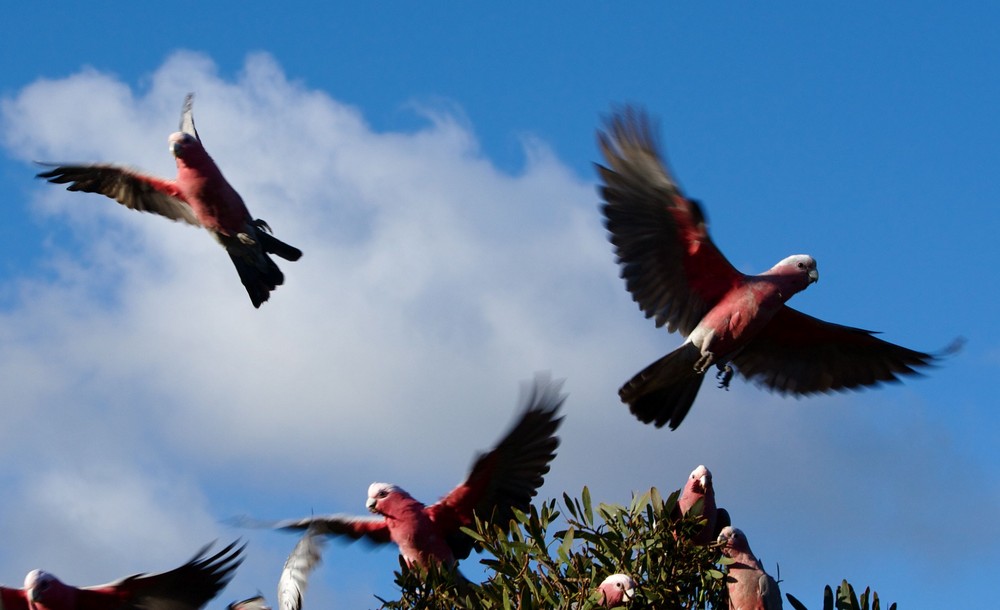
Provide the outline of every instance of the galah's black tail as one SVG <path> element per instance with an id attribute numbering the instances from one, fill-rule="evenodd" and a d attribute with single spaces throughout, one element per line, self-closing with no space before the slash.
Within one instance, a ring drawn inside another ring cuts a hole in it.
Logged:
<path id="1" fill-rule="evenodd" d="M 619 395 L 623 403 L 628 404 L 632 413 L 643 423 L 653 423 L 657 428 L 669 423 L 670 429 L 677 429 L 691 408 L 704 378 L 704 373 L 697 373 L 693 367 L 701 355 L 699 349 L 691 343 L 685 344 L 656 361 L 637 374 L 619 390 Z"/>

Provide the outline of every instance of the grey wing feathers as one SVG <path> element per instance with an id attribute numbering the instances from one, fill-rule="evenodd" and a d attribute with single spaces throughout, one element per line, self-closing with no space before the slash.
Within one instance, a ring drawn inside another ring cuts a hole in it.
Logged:
<path id="1" fill-rule="evenodd" d="M 313 570 L 321 562 L 321 552 L 324 541 L 319 534 L 318 527 L 310 526 L 291 552 L 284 566 L 278 585 L 278 604 L 279 610 L 301 610 L 304 592 L 306 588 L 309 576 Z"/>
<path id="2" fill-rule="evenodd" d="M 200 141 L 200 138 L 195 127 L 193 116 L 193 93 L 188 93 L 185 98 L 183 106 L 181 119 L 179 127 L 179 131 L 190 134 Z"/>
<path id="3" fill-rule="evenodd" d="M 178 197 L 159 190 L 174 186 L 170 182 L 148 176 L 124 167 L 106 164 L 51 166 L 52 170 L 36 175 L 54 184 L 68 184 L 67 190 L 102 194 L 131 209 L 153 213 L 175 220 L 183 221 L 195 226 L 201 226 L 191 207 Z"/>

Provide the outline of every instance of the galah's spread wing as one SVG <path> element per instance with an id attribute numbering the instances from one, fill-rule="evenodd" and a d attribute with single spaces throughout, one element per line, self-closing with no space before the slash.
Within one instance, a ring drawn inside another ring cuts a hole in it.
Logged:
<path id="1" fill-rule="evenodd" d="M 4 610 L 29 610 L 29 608 L 26 591 L 20 588 L 0 587 L 0 607 Z"/>
<path id="2" fill-rule="evenodd" d="M 240 565 L 245 545 L 238 546 L 236 541 L 212 556 L 204 556 L 209 547 L 205 547 L 191 560 L 182 566 L 171 571 L 155 574 L 138 574 L 104 585 L 81 588 L 78 593 L 76 610 L 197 610 L 217 595 L 232 577 L 235 569 Z"/>
<path id="3" fill-rule="evenodd" d="M 201 226 L 192 209 L 182 198 L 179 190 L 174 182 L 146 175 L 127 168 L 106 164 L 58 166 L 51 170 L 36 175 L 54 184 L 69 184 L 67 190 L 102 194 L 117 201 L 128 208 L 144 212 L 154 213 L 174 220 L 183 221 L 196 226 Z"/>
<path id="4" fill-rule="evenodd" d="M 472 539 L 458 530 L 462 526 L 470 527 L 474 524 L 473 514 L 506 530 L 513 515 L 512 507 L 527 512 L 532 498 L 542 484 L 560 441 L 555 434 L 563 418 L 556 415 L 566 396 L 560 393 L 561 384 L 540 376 L 535 381 L 525 399 L 523 413 L 510 431 L 502 438 L 494 449 L 477 457 L 466 480 L 438 502 L 427 508 L 428 516 L 448 538 L 448 543 L 456 559 L 467 558 L 474 546 Z"/>
<path id="5" fill-rule="evenodd" d="M 872 331 L 826 322 L 784 306 L 741 353 L 732 360 L 742 375 L 760 385 L 784 394 L 806 394 L 850 389 L 898 380 L 898 376 L 917 374 L 915 367 L 927 366 L 937 359 L 934 355 L 912 350 L 877 338 Z"/>
<path id="6" fill-rule="evenodd" d="M 667 324 L 668 330 L 688 335 L 712 306 L 716 304 L 730 288 L 743 282 L 745 278 L 720 252 L 709 236 L 705 217 L 699 204 L 683 195 L 662 160 L 647 116 L 640 110 L 628 108 L 611 118 L 606 131 L 598 134 L 599 146 L 608 166 L 596 166 L 604 183 L 600 190 L 606 203 L 602 209 L 627 288 L 646 316 L 654 318 L 658 327 Z"/>
<path id="7" fill-rule="evenodd" d="M 302 606 L 303 595 L 307 585 L 309 576 L 315 567 L 320 563 L 323 540 L 320 536 L 316 526 L 310 526 L 298 542 L 284 564 L 278 585 L 278 610 L 300 610 Z"/>
<path id="8" fill-rule="evenodd" d="M 391 541 L 388 525 L 384 517 L 361 517 L 338 514 L 314 516 L 301 519 L 280 521 L 274 524 L 274 528 L 283 529 L 301 530 L 312 529 L 317 534 L 336 536 L 345 536 L 353 540 L 361 539 L 373 543 L 383 544 Z"/>

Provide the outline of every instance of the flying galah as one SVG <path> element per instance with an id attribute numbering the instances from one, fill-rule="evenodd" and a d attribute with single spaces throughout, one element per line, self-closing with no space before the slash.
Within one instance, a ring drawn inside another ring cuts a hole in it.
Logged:
<path id="1" fill-rule="evenodd" d="M 293 549 L 285 563 L 279 580 L 277 592 L 278 598 L 278 605 L 280 610 L 301 610 L 303 603 L 303 597 L 308 581 L 308 577 L 321 560 L 321 551 L 325 539 L 318 536 L 315 528 L 307 528 L 305 533 Z M 227 610 L 271 610 L 264 597 L 259 595 L 242 601 L 229 604 Z"/>
<path id="2" fill-rule="evenodd" d="M 735 370 L 760 385 L 783 394 L 801 395 L 858 388 L 895 380 L 933 362 L 938 357 L 909 349 L 876 338 L 873 332 L 826 322 L 786 307 L 785 301 L 818 280 L 816 261 L 806 254 L 789 256 L 761 275 L 746 275 L 736 270 L 717 248 L 708 233 L 706 217 L 699 203 L 683 194 L 662 159 L 645 113 L 628 107 L 611 118 L 606 131 L 598 134 L 599 146 L 608 166 L 596 166 L 602 179 L 603 213 L 627 288 L 643 312 L 671 332 L 678 331 L 687 338 L 681 346 L 647 367 L 622 386 L 618 395 L 640 421 L 676 429 L 691 408 L 706 372 L 716 364 L 721 387 L 727 387 Z"/>
<path id="3" fill-rule="evenodd" d="M 616 573 L 608 577 L 599 585 L 598 589 L 601 594 L 601 606 L 609 608 L 620 606 L 629 602 L 634 598 L 636 583 L 630 576 L 620 573 Z"/>
<path id="4" fill-rule="evenodd" d="M 69 185 L 68 190 L 103 194 L 134 210 L 153 213 L 207 229 L 228 252 L 255 308 L 268 299 L 271 291 L 283 283 L 284 275 L 268 254 L 273 254 L 290 261 L 298 260 L 303 252 L 271 236 L 270 226 L 263 220 L 253 219 L 239 194 L 228 182 L 205 149 L 195 128 L 192 111 L 193 94 L 188 94 L 184 103 L 179 131 L 168 136 L 169 147 L 175 158 L 178 171 L 176 179 L 170 180 L 144 174 L 130 168 L 109 164 L 59 165 L 37 175 L 52 183 Z"/>
<path id="5" fill-rule="evenodd" d="M 728 526 L 722 529 L 717 541 L 722 544 L 722 553 L 734 562 L 727 566 L 727 587 L 729 599 L 729 609 L 734 610 L 780 610 L 782 606 L 781 594 L 777 582 L 763 570 L 758 559 L 753 555 L 745 535 L 741 530 Z"/>
<path id="6" fill-rule="evenodd" d="M 707 522 L 704 527 L 692 540 L 698 544 L 704 545 L 715 541 L 722 528 L 730 525 L 730 517 L 726 510 L 717 507 L 711 472 L 704 465 L 700 465 L 692 471 L 682 490 L 678 503 L 680 515 L 686 515 L 701 500 L 701 515 Z"/>
<path id="7" fill-rule="evenodd" d="M 23 589 L 0 587 L 0 599 L 4 610 L 133 610 L 141 608 L 160 610 L 196 610 L 201 608 L 226 585 L 242 561 L 243 546 L 236 547 L 235 541 L 211 557 L 204 556 L 209 547 L 203 548 L 194 558 L 179 568 L 159 574 L 137 574 L 103 585 L 78 588 L 65 584 L 49 573 L 35 569 L 26 576 Z"/>
<path id="8" fill-rule="evenodd" d="M 563 418 L 556 415 L 566 397 L 560 393 L 561 383 L 542 378 L 536 379 L 518 421 L 492 450 L 476 458 L 466 479 L 435 504 L 425 506 L 396 484 L 374 483 L 369 487 L 366 507 L 379 517 L 355 517 L 343 515 L 316 516 L 274 523 L 274 527 L 292 529 L 315 528 L 317 532 L 380 543 L 394 542 L 407 564 L 425 567 L 433 560 L 449 566 L 469 556 L 474 544 L 473 539 L 460 531 L 461 527 L 474 527 L 474 515 L 507 530 L 515 509 L 527 512 L 532 498 L 542 484 L 559 442 L 556 432 Z"/>

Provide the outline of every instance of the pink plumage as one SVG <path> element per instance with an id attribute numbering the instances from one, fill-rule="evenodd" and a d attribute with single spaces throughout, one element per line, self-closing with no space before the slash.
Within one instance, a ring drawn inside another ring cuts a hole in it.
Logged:
<path id="1" fill-rule="evenodd" d="M 41 570 L 33 570 L 26 576 L 23 590 L 0 586 L 0 595 L 4 610 L 127 610 L 137 608 L 155 608 L 159 610 L 199 610 L 227 584 L 242 561 L 243 546 L 237 547 L 235 541 L 212 556 L 206 556 L 207 547 L 201 550 L 191 561 L 171 571 L 154 574 L 137 574 L 104 585 L 81 587 L 67 585 L 51 574 Z"/>
<path id="2" fill-rule="evenodd" d="M 252 217 L 238 192 L 231 186 L 204 147 L 194 125 L 192 107 L 193 95 L 186 96 L 179 130 L 168 137 L 170 150 L 174 154 L 178 171 L 176 179 L 170 180 L 149 175 L 124 167 L 110 164 L 60 165 L 37 176 L 57 184 L 68 184 L 68 190 L 103 194 L 132 209 L 156 214 L 207 229 L 227 251 L 254 306 L 259 307 L 284 280 L 284 275 L 269 255 L 273 254 L 290 261 L 299 260 L 302 251 L 274 238 L 267 222 Z"/>
<path id="3" fill-rule="evenodd" d="M 746 275 L 735 269 L 711 240 L 701 205 L 683 194 L 661 158 L 646 114 L 628 107 L 610 119 L 606 131 L 598 134 L 599 146 L 608 166 L 597 166 L 602 180 L 603 214 L 627 288 L 646 316 L 688 338 L 681 346 L 642 370 L 619 389 L 620 398 L 641 421 L 675 429 L 690 411 L 707 370 L 716 365 L 721 387 L 727 387 L 735 371 L 770 390 L 796 395 L 852 389 L 893 381 L 931 363 L 938 357 L 877 339 L 871 331 L 825 322 L 788 308 L 786 301 L 819 279 L 815 260 L 807 255 L 791 255 L 760 275 Z"/>

